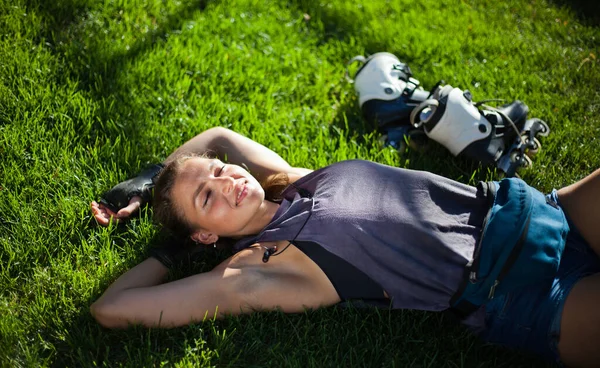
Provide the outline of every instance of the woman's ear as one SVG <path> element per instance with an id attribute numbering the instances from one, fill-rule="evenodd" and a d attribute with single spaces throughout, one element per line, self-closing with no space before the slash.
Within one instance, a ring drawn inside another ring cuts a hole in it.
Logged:
<path id="1" fill-rule="evenodd" d="M 197 231 L 191 235 L 192 240 L 193 240 L 198 243 L 209 244 L 213 244 L 217 242 L 219 238 L 217 235 L 203 231 Z"/>

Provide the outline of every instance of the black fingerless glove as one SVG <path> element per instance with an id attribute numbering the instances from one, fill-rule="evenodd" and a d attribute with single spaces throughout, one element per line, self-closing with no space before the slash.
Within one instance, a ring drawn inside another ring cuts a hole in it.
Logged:
<path id="1" fill-rule="evenodd" d="M 152 197 L 152 190 L 154 186 L 154 179 L 165 166 L 161 164 L 155 164 L 142 171 L 140 174 L 133 178 L 120 183 L 102 195 L 100 203 L 107 207 L 113 212 L 117 212 L 128 205 L 132 197 L 139 196 L 142 198 L 142 205 L 151 201 Z"/>

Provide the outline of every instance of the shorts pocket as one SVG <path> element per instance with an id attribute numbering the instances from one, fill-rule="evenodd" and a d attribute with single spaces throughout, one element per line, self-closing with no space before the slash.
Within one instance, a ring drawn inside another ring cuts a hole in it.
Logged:
<path id="1" fill-rule="evenodd" d="M 497 300 L 492 300 L 490 303 L 486 304 L 486 330 L 481 336 L 485 341 L 515 348 L 521 348 L 526 347 L 532 333 L 532 325 L 531 314 L 533 309 L 522 304 L 526 304 L 526 295 L 514 293 L 507 293 Z M 490 307 L 488 311 L 488 304 Z"/>

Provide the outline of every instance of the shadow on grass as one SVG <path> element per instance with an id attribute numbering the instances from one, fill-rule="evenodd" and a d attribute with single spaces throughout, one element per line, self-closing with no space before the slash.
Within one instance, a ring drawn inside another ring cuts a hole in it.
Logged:
<path id="1" fill-rule="evenodd" d="M 504 368 L 554 367 L 554 365 L 527 354 L 485 344 L 468 334 L 466 330 L 442 314 L 413 311 L 397 311 L 332 307 L 295 314 L 285 314 L 279 311 L 256 313 L 217 321 L 209 320 L 181 328 L 167 330 L 132 327 L 126 330 L 108 330 L 94 323 L 86 310 L 74 317 L 65 341 L 57 345 L 57 359 L 52 366 L 127 366 L 129 361 L 145 366 L 160 366 L 167 361 L 169 366 L 192 361 L 196 366 L 259 367 L 303 366 L 334 367 L 378 367 L 387 366 L 414 367 L 429 366 L 434 362 L 436 367 L 473 367 L 490 366 Z"/>
<path id="2" fill-rule="evenodd" d="M 36 11 L 44 20 L 44 31 L 39 35 L 45 41 L 52 41 L 59 35 L 70 28 L 73 23 L 76 23 L 76 19 L 89 9 L 88 1 L 84 0 L 59 0 L 55 1 L 33 0 L 26 0 L 27 9 Z"/>
<path id="3" fill-rule="evenodd" d="M 597 27 L 600 26 L 600 5 L 597 1 L 583 0 L 550 0 L 550 2 L 555 4 L 561 7 L 571 8 L 581 22 L 587 25 L 593 26 Z"/>
<path id="4" fill-rule="evenodd" d="M 466 330 L 440 313 L 362 308 L 351 308 L 332 307 L 291 315 L 275 312 L 255 314 L 221 322 L 226 329 L 235 331 L 231 346 L 223 352 L 227 355 L 239 350 L 237 361 L 247 366 L 280 367 L 284 361 L 294 362 L 299 366 L 338 367 L 386 367 L 390 366 L 405 367 L 422 367 L 426 366 L 447 367 L 463 366 L 468 367 L 493 366 L 498 367 L 551 367 L 535 357 L 519 353 L 504 354 L 506 349 L 488 346 L 469 336 Z M 257 335 L 265 337 L 260 342 L 252 339 Z M 496 359 L 502 355 L 502 360 Z"/>
<path id="5" fill-rule="evenodd" d="M 347 41 L 352 37 L 360 39 L 360 44 L 364 46 L 366 56 L 383 51 L 389 52 L 398 55 L 402 55 L 402 61 L 409 63 L 415 61 L 408 55 L 404 55 L 401 43 L 394 39 L 384 41 L 368 37 L 364 37 L 360 30 L 362 26 L 354 21 L 356 17 L 349 11 L 344 14 L 337 13 L 325 3 L 315 0 L 289 0 L 289 4 L 297 9 L 301 12 L 310 16 L 310 21 L 307 23 L 310 30 L 314 33 L 320 33 L 321 42 L 325 43 L 332 40 L 336 40 Z M 319 20 L 323 26 L 322 30 L 314 25 L 314 20 Z M 418 3 L 413 6 L 420 6 Z M 357 8 L 357 12 L 362 11 Z"/>
<path id="6" fill-rule="evenodd" d="M 83 44 L 77 41 L 87 36 L 78 28 L 88 12 L 94 10 L 83 0 L 66 0 L 55 2 L 37 1 L 29 0 L 29 7 L 36 9 L 40 16 L 48 20 L 39 38 L 52 43 L 56 54 L 62 59 L 64 82 L 68 79 L 77 81 L 79 89 L 96 101 L 99 107 L 94 113 L 95 120 L 90 128 L 80 134 L 79 141 L 82 145 L 93 144 L 98 140 L 102 141 L 115 142 L 119 139 L 125 139 L 134 147 L 144 147 L 147 137 L 145 126 L 148 117 L 143 110 L 136 106 L 120 93 L 128 87 L 120 80 L 128 70 L 127 66 L 150 50 L 160 40 L 165 40 L 171 32 L 181 29 L 182 26 L 196 10 L 204 10 L 211 0 L 192 0 L 184 3 L 175 11 L 163 19 L 156 30 L 151 31 L 144 37 L 136 40 L 126 49 L 105 55 L 106 45 L 91 38 L 89 44 Z M 124 168 L 132 175 L 140 168 L 132 167 L 133 163 L 116 155 L 111 155 L 111 159 L 117 167 Z M 135 153 L 140 161 L 145 162 L 150 160 L 149 153 L 141 150 Z M 85 121 L 74 124 L 75 128 L 91 124 Z M 57 124 L 49 117 L 47 125 Z"/>

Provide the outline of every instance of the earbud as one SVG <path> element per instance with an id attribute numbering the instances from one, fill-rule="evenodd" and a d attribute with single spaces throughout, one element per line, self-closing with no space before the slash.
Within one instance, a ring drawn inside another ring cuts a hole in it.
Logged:
<path id="1" fill-rule="evenodd" d="M 262 261 L 265 263 L 267 263 L 272 255 L 277 252 L 277 247 L 275 246 L 271 248 L 266 248 L 265 246 L 265 251 L 263 255 Z"/>

